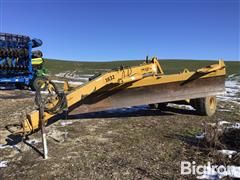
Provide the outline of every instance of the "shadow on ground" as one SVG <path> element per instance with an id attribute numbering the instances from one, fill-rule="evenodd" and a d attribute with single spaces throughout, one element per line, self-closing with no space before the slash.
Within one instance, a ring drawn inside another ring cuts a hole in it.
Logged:
<path id="1" fill-rule="evenodd" d="M 192 115 L 196 115 L 196 112 L 193 110 L 182 109 L 171 107 L 166 107 L 163 111 L 161 110 L 154 109 L 150 109 L 146 107 L 138 106 L 130 108 L 124 108 L 112 110 L 103 111 L 99 112 L 90 113 L 80 114 L 68 115 L 68 119 L 70 120 L 79 119 L 85 119 L 92 118 L 90 119 L 99 118 L 105 118 L 132 117 L 151 116 L 168 116 L 177 114 Z"/>
<path id="2" fill-rule="evenodd" d="M 146 106 L 136 106 L 138 107 L 126 108 L 118 109 L 99 112 L 90 113 L 74 115 L 68 115 L 68 118 L 65 120 L 76 120 L 87 119 L 108 118 L 130 117 L 135 117 L 154 116 L 170 116 L 178 114 L 193 115 L 195 114 L 195 111 L 191 110 L 181 109 L 171 107 L 167 107 L 164 111 L 154 109 L 150 109 Z M 42 152 L 38 150 L 35 146 L 30 143 L 27 142 L 28 136 L 22 137 L 24 136 L 18 135 L 10 134 L 6 139 L 7 144 L 4 145 L 8 146 L 12 146 L 16 147 L 16 145 L 22 142 L 28 146 L 42 156 Z M 195 139 L 189 136 L 190 137 L 174 134 L 176 135 L 170 135 L 166 137 L 170 138 L 174 138 L 185 142 L 189 144 L 197 146 L 198 145 Z M 54 123 L 63 117 L 62 115 L 59 115 L 54 117 L 50 120 L 49 121 L 48 125 L 50 125 Z M 9 130 L 8 126 L 5 128 Z M 21 152 L 20 148 L 18 152 Z"/>

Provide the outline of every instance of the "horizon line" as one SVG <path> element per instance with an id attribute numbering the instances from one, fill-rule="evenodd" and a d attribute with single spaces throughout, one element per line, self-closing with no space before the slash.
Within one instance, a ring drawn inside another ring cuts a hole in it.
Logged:
<path id="1" fill-rule="evenodd" d="M 69 59 L 65 59 L 49 58 L 42 58 L 44 59 L 53 60 L 64 61 L 81 62 L 110 62 L 127 61 L 141 61 L 146 59 L 125 59 L 109 60 L 83 60 Z M 190 59 L 186 58 L 188 59 L 180 58 L 158 58 L 158 60 L 171 60 L 188 61 L 214 61 L 223 60 L 229 62 L 240 62 L 240 60 L 228 60 L 220 58 L 221 59 Z M 149 59 L 151 59 L 150 57 Z"/>

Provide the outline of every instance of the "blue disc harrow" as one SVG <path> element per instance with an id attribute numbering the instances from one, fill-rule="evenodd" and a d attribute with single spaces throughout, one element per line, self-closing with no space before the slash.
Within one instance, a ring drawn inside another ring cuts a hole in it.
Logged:
<path id="1" fill-rule="evenodd" d="M 31 39 L 27 36 L 11 34 L 7 33 L 0 33 L 0 84 L 9 84 L 11 83 L 24 85 L 29 86 L 31 82 L 34 78 L 34 74 L 35 72 L 32 66 L 32 59 L 33 57 L 32 48 L 38 47 L 42 45 L 42 41 L 38 39 Z"/>

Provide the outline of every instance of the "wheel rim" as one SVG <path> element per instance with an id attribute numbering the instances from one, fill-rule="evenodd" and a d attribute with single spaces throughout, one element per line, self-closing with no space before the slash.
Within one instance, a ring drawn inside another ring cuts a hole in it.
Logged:
<path id="1" fill-rule="evenodd" d="M 210 109 L 213 110 L 215 109 L 216 105 L 216 99 L 214 97 L 210 97 L 209 101 Z"/>

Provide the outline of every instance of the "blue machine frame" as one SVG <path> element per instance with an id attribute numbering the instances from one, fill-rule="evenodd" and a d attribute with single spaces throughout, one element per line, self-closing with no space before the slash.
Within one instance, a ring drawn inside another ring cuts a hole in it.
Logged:
<path id="1" fill-rule="evenodd" d="M 33 79 L 34 77 L 34 72 L 32 66 L 32 52 L 33 42 L 28 36 L 14 35 L 12 34 L 0 33 L 0 84 L 13 83 L 15 84 L 20 83 L 28 86 Z M 21 52 L 25 52 L 25 56 L 20 57 Z"/>

